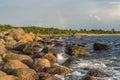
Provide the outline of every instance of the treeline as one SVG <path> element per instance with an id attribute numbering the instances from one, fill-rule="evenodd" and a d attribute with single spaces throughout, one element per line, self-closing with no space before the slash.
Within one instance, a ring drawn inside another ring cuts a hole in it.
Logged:
<path id="1" fill-rule="evenodd" d="M 77 33 L 86 33 L 91 34 L 89 33 L 100 34 L 116 34 L 120 33 L 120 31 L 116 31 L 115 29 L 107 30 L 97 29 L 93 29 L 89 30 L 85 29 L 76 30 L 68 29 L 64 29 L 52 28 L 48 28 L 33 26 L 26 26 L 28 27 L 24 26 L 26 27 L 19 27 L 22 28 L 27 32 L 32 32 L 36 34 L 62 34 L 71 35 L 75 35 Z M 0 32 L 10 30 L 8 29 L 15 28 L 19 28 L 14 26 L 8 25 L 0 25 Z"/>

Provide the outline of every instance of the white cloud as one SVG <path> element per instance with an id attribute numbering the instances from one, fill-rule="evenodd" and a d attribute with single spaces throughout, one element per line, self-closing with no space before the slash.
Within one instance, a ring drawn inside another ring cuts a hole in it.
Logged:
<path id="1" fill-rule="evenodd" d="M 96 15 L 90 14 L 89 17 L 90 17 L 97 20 L 97 21 L 101 21 L 101 18 L 100 17 Z"/>

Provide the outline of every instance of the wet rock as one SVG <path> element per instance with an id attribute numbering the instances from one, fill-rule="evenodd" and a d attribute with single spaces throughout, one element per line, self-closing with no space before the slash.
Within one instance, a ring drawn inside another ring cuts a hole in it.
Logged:
<path id="1" fill-rule="evenodd" d="M 0 77 L 0 80 L 21 80 L 19 79 L 15 76 L 9 75 L 5 75 L 7 76 Z"/>
<path id="2" fill-rule="evenodd" d="M 43 72 L 39 72 L 41 73 L 38 73 L 39 77 L 39 80 L 61 80 L 59 79 L 53 75 L 48 73 Z"/>
<path id="3" fill-rule="evenodd" d="M 80 46 L 76 46 L 75 44 L 75 46 L 67 45 L 65 50 L 66 54 L 70 55 L 81 56 L 89 56 L 90 54 L 85 48 L 85 47 Z"/>
<path id="4" fill-rule="evenodd" d="M 21 68 L 19 69 L 14 69 L 9 72 L 9 74 L 11 74 L 18 77 L 20 80 L 39 80 L 37 74 L 33 69 L 25 68 Z"/>
<path id="5" fill-rule="evenodd" d="M 39 59 L 35 59 L 34 62 L 34 67 L 33 65 L 34 68 L 37 72 L 42 71 L 43 71 L 43 69 L 51 66 L 49 61 L 47 59 L 41 58 L 37 58 Z"/>
<path id="6" fill-rule="evenodd" d="M 19 43 L 18 41 L 18 43 L 14 45 L 13 49 L 19 51 L 21 51 L 22 52 L 24 48 L 25 48 L 27 44 L 25 43 Z"/>
<path id="7" fill-rule="evenodd" d="M 47 47 L 45 47 L 42 51 L 42 52 L 47 53 L 51 53 L 56 56 L 58 52 L 57 49 L 53 48 L 55 47 L 49 46 Z"/>
<path id="8" fill-rule="evenodd" d="M 64 76 L 71 72 L 70 69 L 60 66 L 55 66 L 48 68 L 46 72 L 47 72 L 51 74 L 56 74 Z"/>
<path id="9" fill-rule="evenodd" d="M 96 50 L 110 50 L 113 49 L 109 46 L 104 44 L 98 43 L 94 43 L 94 47 L 93 45 L 95 51 Z"/>
<path id="10" fill-rule="evenodd" d="M 73 61 L 73 59 L 69 58 L 62 64 L 62 65 L 67 67 L 71 65 Z"/>
<path id="11" fill-rule="evenodd" d="M 98 80 L 93 77 L 94 76 L 87 75 L 81 80 Z"/>
<path id="12" fill-rule="evenodd" d="M 39 43 L 35 42 L 31 42 L 27 44 L 23 50 L 24 53 L 32 53 L 33 54 L 41 52 L 42 48 L 43 50 L 43 45 L 42 47 Z"/>
<path id="13" fill-rule="evenodd" d="M 58 61 L 56 57 L 51 53 L 48 53 L 44 55 L 43 58 L 48 59 L 51 65 L 54 63 L 57 63 Z"/>
<path id="14" fill-rule="evenodd" d="M 96 77 L 111 77 L 106 73 L 97 69 L 91 69 L 88 73 L 88 75 Z"/>
<path id="15" fill-rule="evenodd" d="M 28 66 L 21 62 L 17 60 L 10 60 L 6 62 L 3 68 L 4 70 L 11 69 L 26 68 L 30 68 Z"/>
<path id="16" fill-rule="evenodd" d="M 69 78 L 71 79 L 67 79 L 70 80 L 79 80 L 75 78 Z"/>
<path id="17" fill-rule="evenodd" d="M 72 49 L 72 53 L 73 55 L 84 56 L 89 56 L 90 54 L 84 47 L 78 46 L 73 46 Z"/>

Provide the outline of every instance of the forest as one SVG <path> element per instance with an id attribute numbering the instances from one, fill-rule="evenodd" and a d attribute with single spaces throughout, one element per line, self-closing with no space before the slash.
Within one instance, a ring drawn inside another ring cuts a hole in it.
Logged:
<path id="1" fill-rule="evenodd" d="M 120 31 L 118 31 L 114 29 L 109 30 L 95 29 L 88 30 L 88 29 L 73 30 L 71 29 L 66 29 L 52 28 L 54 27 L 48 28 L 36 26 L 27 26 L 17 27 L 10 25 L 6 24 L 2 25 L 0 23 L 0 32 L 6 31 L 13 28 L 23 28 L 26 32 L 30 33 L 28 32 L 33 32 L 35 34 L 60 34 L 73 35 L 77 33 L 83 33 L 92 34 L 90 33 L 95 34 L 119 34 L 120 32 Z"/>

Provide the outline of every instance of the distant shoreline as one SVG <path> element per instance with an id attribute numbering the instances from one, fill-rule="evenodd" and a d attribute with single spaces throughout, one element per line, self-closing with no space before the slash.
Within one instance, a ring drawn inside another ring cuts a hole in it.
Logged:
<path id="1" fill-rule="evenodd" d="M 73 35 L 61 34 L 38 34 L 38 35 L 43 37 L 54 36 L 120 36 L 120 34 L 96 34 L 90 33 L 92 34 L 84 33 L 77 33 Z"/>
<path id="2" fill-rule="evenodd" d="M 76 33 L 75 36 L 120 36 L 120 34 L 96 34 L 90 33 L 92 34 L 82 33 Z"/>

